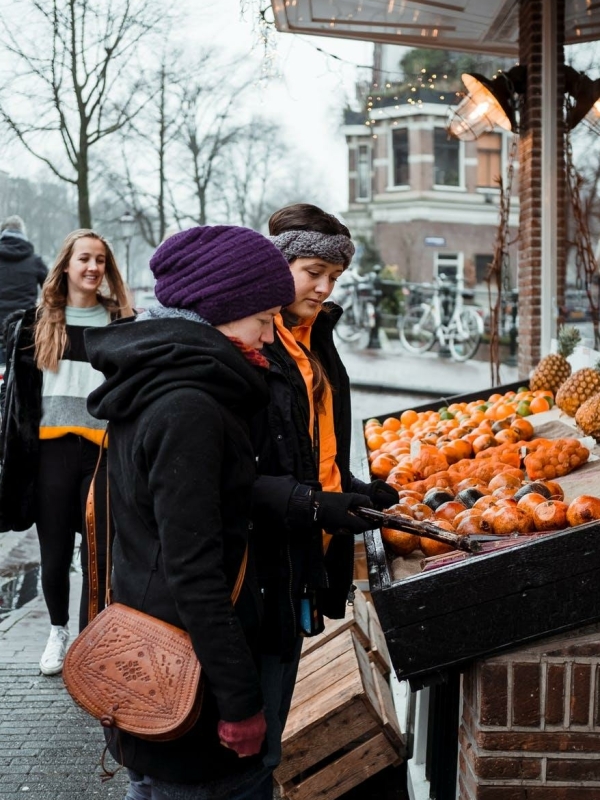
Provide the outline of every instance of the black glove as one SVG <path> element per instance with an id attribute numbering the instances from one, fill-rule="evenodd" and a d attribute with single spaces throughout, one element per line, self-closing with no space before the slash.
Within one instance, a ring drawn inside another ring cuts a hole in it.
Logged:
<path id="1" fill-rule="evenodd" d="M 399 502 L 399 494 L 394 488 L 383 480 L 378 479 L 366 485 L 361 489 L 371 500 L 375 508 L 379 510 L 385 509 Z"/>
<path id="2" fill-rule="evenodd" d="M 365 520 L 352 513 L 352 509 L 361 506 L 372 508 L 373 506 L 370 498 L 364 494 L 315 491 L 313 497 L 314 520 L 330 533 L 357 534 L 373 529 L 373 522 Z"/>

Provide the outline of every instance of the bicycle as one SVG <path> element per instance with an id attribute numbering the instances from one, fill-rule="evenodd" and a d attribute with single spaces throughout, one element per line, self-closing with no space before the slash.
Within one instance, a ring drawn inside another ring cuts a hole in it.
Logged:
<path id="1" fill-rule="evenodd" d="M 376 324 L 376 306 L 372 275 L 361 276 L 353 270 L 348 270 L 339 281 L 331 298 L 342 307 L 344 312 L 334 329 L 335 334 L 343 342 L 366 347 L 372 330 Z"/>
<path id="2" fill-rule="evenodd" d="M 399 320 L 399 332 L 401 341 L 406 350 L 412 353 L 419 354 L 430 351 L 437 340 L 442 348 L 448 348 L 453 359 L 462 362 L 472 358 L 478 350 L 483 333 L 483 321 L 474 308 L 463 305 L 463 293 L 464 289 L 462 281 L 456 283 L 450 282 L 443 274 L 436 278 L 431 286 L 417 284 L 417 300 Z M 429 301 L 424 300 L 418 293 L 428 288 L 432 289 L 432 295 Z"/>

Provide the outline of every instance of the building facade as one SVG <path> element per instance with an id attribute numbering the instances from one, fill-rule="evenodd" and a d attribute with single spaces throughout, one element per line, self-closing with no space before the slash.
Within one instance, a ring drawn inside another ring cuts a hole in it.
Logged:
<path id="1" fill-rule="evenodd" d="M 481 136 L 478 140 L 465 142 L 449 137 L 446 130 L 448 107 L 456 99 L 455 94 L 425 87 L 396 93 L 389 85 L 383 94 L 372 93 L 367 99 L 367 112 L 346 112 L 344 131 L 348 148 L 349 170 L 349 204 L 345 217 L 354 234 L 373 243 L 380 253 L 385 264 L 391 266 L 399 278 L 417 282 L 428 281 L 438 272 L 463 275 L 466 286 L 484 288 L 489 265 L 493 257 L 499 220 L 500 176 L 505 183 L 513 138 L 512 134 L 499 129 Z M 510 217 L 510 253 L 507 282 L 514 288 L 517 279 L 518 181 L 518 162 L 514 159 Z"/>

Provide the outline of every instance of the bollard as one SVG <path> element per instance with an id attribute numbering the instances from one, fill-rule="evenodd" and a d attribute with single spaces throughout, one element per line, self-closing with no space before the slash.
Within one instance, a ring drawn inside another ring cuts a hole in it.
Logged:
<path id="1" fill-rule="evenodd" d="M 374 265 L 371 280 L 372 293 L 371 296 L 374 308 L 374 318 L 373 323 L 369 333 L 369 341 L 367 347 L 370 349 L 381 349 L 381 345 L 379 336 L 381 320 L 381 312 L 382 284 L 380 274 L 382 267 L 379 265 Z"/>

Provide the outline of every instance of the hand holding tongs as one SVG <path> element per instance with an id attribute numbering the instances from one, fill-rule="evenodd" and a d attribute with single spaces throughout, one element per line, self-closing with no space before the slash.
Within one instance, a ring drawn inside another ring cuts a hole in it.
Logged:
<path id="1" fill-rule="evenodd" d="M 486 542 L 506 541 L 508 537 L 504 536 L 482 534 L 468 535 L 461 535 L 439 528 L 435 524 L 425 521 L 418 521 L 408 516 L 378 511 L 370 508 L 359 507 L 352 510 L 361 517 L 374 522 L 374 527 L 379 528 L 383 527 L 415 534 L 444 543 L 456 549 L 471 553 L 481 553 Z"/>

